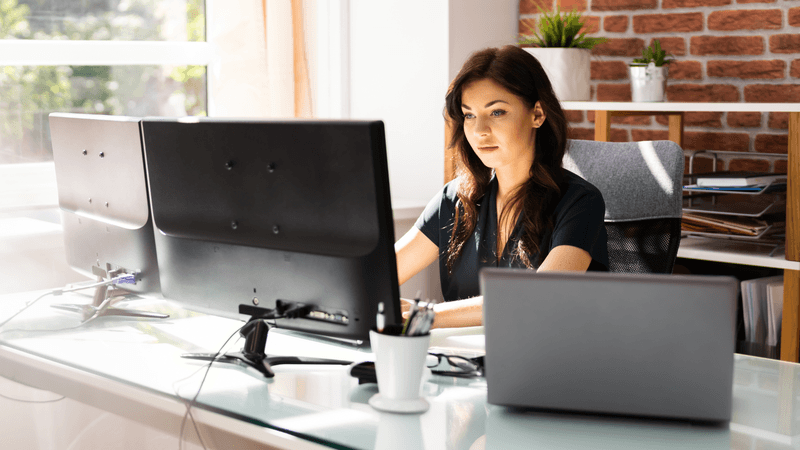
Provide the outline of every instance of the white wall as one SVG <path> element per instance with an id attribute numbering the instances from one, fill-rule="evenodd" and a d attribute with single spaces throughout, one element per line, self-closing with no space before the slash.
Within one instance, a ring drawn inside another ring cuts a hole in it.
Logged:
<path id="1" fill-rule="evenodd" d="M 472 52 L 487 47 L 497 47 L 516 42 L 518 31 L 518 10 L 519 0 L 450 0 L 449 5 L 449 63 L 448 68 L 449 80 L 455 77 L 464 62 Z"/>
<path id="2" fill-rule="evenodd" d="M 424 205 L 442 185 L 444 167 L 442 157 L 444 134 L 444 122 L 442 116 L 443 100 L 448 81 L 447 72 L 448 16 L 447 3 L 443 1 L 401 0 L 351 0 L 350 5 L 350 107 L 351 119 L 382 119 L 385 125 L 391 189 L 393 203 L 409 202 Z"/>

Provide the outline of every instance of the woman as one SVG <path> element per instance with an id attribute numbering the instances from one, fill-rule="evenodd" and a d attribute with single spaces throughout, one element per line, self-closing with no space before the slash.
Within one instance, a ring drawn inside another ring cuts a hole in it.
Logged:
<path id="1" fill-rule="evenodd" d="M 594 186 L 562 168 L 567 136 L 567 123 L 563 110 L 541 65 L 532 55 L 514 46 L 481 50 L 469 58 L 451 84 L 446 97 L 445 115 L 452 125 L 453 135 L 449 145 L 456 150 L 456 177 L 433 198 L 412 229 L 396 243 L 399 283 L 403 283 L 438 258 L 443 292 L 446 303 L 436 305 L 435 327 L 480 326 L 483 299 L 479 295 L 478 272 L 481 267 L 521 267 L 540 270 L 565 271 L 607 270 L 608 260 L 603 219 L 605 208 L 601 194 Z"/>

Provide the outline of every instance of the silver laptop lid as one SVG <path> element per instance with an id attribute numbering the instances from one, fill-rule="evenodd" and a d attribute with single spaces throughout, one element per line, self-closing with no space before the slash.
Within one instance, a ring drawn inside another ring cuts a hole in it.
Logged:
<path id="1" fill-rule="evenodd" d="M 486 338 L 486 370 L 489 403 L 510 406 L 698 420 L 721 421 L 730 420 L 737 289 L 738 284 L 733 277 L 591 273 L 541 273 L 519 269 L 485 269 L 480 273 Z"/>

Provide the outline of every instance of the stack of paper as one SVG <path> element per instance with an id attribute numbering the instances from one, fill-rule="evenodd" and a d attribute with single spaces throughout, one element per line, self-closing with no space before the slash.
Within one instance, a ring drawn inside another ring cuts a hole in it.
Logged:
<path id="1" fill-rule="evenodd" d="M 697 186 L 702 187 L 732 187 L 763 186 L 777 182 L 786 182 L 787 174 L 780 174 L 765 172 L 741 171 L 725 171 L 705 174 L 697 175 L 696 182 Z"/>
<path id="2" fill-rule="evenodd" d="M 747 342 L 764 345 L 776 346 L 779 342 L 782 314 L 783 292 L 783 276 L 775 276 L 742 281 L 741 285 L 743 308 L 743 316 L 745 328 L 745 338 Z"/>
<path id="3" fill-rule="evenodd" d="M 701 232 L 731 234 L 746 236 L 757 236 L 766 231 L 769 226 L 778 224 L 778 228 L 783 229 L 785 222 L 771 223 L 765 220 L 747 217 L 707 214 L 703 214 L 685 211 L 682 213 L 682 230 L 690 232 Z"/>

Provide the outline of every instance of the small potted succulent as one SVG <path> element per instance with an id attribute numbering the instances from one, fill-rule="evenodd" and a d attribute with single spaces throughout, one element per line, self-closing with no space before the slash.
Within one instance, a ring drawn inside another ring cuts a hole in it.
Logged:
<path id="1" fill-rule="evenodd" d="M 667 53 L 662 49 L 659 40 L 654 40 L 650 46 L 643 49 L 642 57 L 634 59 L 629 65 L 629 71 L 631 84 L 632 102 L 656 102 L 665 101 L 666 89 L 666 83 L 668 75 L 668 66 L 674 59 L 667 59 Z"/>
<path id="2" fill-rule="evenodd" d="M 557 8 L 549 12 L 539 8 L 540 16 L 532 35 L 521 35 L 518 41 L 519 45 L 537 58 L 544 68 L 552 84 L 557 97 L 563 101 L 590 101 L 590 54 L 593 47 L 605 41 L 605 38 L 587 36 L 582 30 L 585 25 L 585 18 L 575 10 L 563 13 Z"/>

